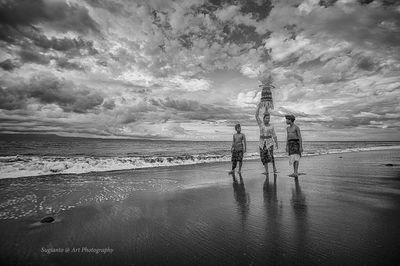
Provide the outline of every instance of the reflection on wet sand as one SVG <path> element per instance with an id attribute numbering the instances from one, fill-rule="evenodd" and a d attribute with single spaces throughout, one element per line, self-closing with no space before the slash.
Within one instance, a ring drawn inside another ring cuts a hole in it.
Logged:
<path id="1" fill-rule="evenodd" d="M 279 252 L 282 248 L 282 243 L 281 238 L 283 228 L 282 227 L 282 214 L 280 209 L 278 205 L 277 186 L 277 176 L 278 175 L 274 174 L 273 182 L 271 185 L 269 176 L 267 175 L 263 185 L 263 192 L 264 204 L 266 213 L 265 230 L 265 239 L 264 241 L 267 247 L 266 249 L 267 255 L 270 261 L 270 264 L 279 264 Z"/>
<path id="2" fill-rule="evenodd" d="M 274 181 L 272 185 L 270 183 L 269 176 L 267 176 L 264 182 L 263 187 L 264 203 L 273 204 L 276 206 L 277 200 L 277 176 L 278 175 L 274 174 Z M 273 206 L 267 206 L 268 208 Z"/>
<path id="3" fill-rule="evenodd" d="M 234 197 L 237 204 L 238 213 L 240 214 L 242 222 L 243 227 L 247 219 L 249 211 L 250 199 L 249 193 L 246 193 L 245 186 L 241 173 L 239 173 L 239 183 L 235 175 L 233 175 L 233 183 Z"/>
<path id="4" fill-rule="evenodd" d="M 294 242 L 295 240 L 294 246 L 297 252 L 298 256 L 303 256 L 302 260 L 306 262 L 307 252 L 307 248 L 306 244 L 308 243 L 307 235 L 308 237 L 308 226 L 307 203 L 305 194 L 302 192 L 299 181 L 296 177 L 294 180 L 294 187 L 292 187 L 292 193 L 291 204 L 293 208 L 294 218 Z"/>
<path id="5" fill-rule="evenodd" d="M 295 213 L 298 218 L 306 218 L 307 209 L 306 198 L 304 194 L 301 189 L 300 184 L 298 179 L 294 179 L 294 188 L 292 188 L 292 198 L 291 202 L 294 209 Z"/>
<path id="6" fill-rule="evenodd" d="M 240 236 L 240 240 L 236 242 L 236 247 L 240 250 L 242 254 L 246 254 L 249 252 L 247 244 L 250 240 L 248 224 L 248 219 L 250 207 L 250 197 L 248 192 L 246 192 L 245 186 L 242 175 L 239 173 L 239 181 L 234 174 L 233 177 L 233 190 L 235 202 L 237 206 L 236 209 L 240 220 L 240 224 L 238 227 L 238 231 Z M 248 264 L 246 256 L 239 256 L 238 261 L 242 264 Z"/>

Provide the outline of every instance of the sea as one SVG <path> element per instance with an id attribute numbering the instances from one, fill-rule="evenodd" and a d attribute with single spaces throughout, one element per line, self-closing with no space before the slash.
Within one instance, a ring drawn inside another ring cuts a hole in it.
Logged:
<path id="1" fill-rule="evenodd" d="M 0 179 L 58 174 L 73 174 L 158 167 L 167 167 L 179 165 L 198 164 L 231 161 L 231 141 L 189 141 L 155 140 L 111 139 L 82 138 L 78 137 L 63 137 L 55 135 L 0 134 Z M 328 154 L 337 154 L 349 152 L 360 152 L 373 150 L 400 149 L 400 142 L 396 141 L 331 141 L 327 142 L 313 141 L 304 141 L 303 146 L 304 151 L 303 156 L 318 156 Z M 248 141 L 245 160 L 259 160 L 258 141 Z M 275 158 L 287 158 L 284 142 L 279 142 L 279 149 L 275 151 Z"/>

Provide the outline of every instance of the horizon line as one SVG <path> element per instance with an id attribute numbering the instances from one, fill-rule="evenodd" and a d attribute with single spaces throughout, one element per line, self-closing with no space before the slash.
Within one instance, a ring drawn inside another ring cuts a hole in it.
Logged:
<path id="1" fill-rule="evenodd" d="M 213 140 L 179 139 L 160 138 L 156 138 L 126 137 L 127 136 L 121 137 L 115 136 L 105 137 L 95 136 L 91 137 L 87 136 L 67 136 L 59 135 L 55 133 L 22 133 L 0 133 L 0 135 L 29 135 L 34 136 L 32 135 L 43 136 L 53 136 L 61 138 L 70 138 L 89 139 L 112 140 L 124 140 L 147 141 L 177 141 L 200 142 L 231 142 L 231 140 Z M 303 140 L 303 142 L 400 142 L 400 140 Z M 259 140 L 246 140 L 249 142 L 256 142 Z M 287 140 L 278 140 L 278 142 L 284 142 Z"/>

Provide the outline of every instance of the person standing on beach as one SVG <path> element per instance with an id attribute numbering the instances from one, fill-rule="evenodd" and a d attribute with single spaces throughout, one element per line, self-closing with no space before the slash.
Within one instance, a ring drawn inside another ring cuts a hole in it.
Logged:
<path id="1" fill-rule="evenodd" d="M 263 117 L 263 121 L 259 118 L 260 109 L 263 108 L 262 102 L 260 102 L 257 107 L 255 116 L 260 129 L 260 138 L 259 143 L 260 157 L 262 162 L 265 169 L 265 173 L 264 174 L 268 175 L 268 163 L 272 162 L 274 175 L 277 173 L 273 152 L 274 148 L 278 149 L 278 144 L 277 137 L 275 133 L 274 127 L 270 125 L 270 116 L 269 112 L 265 111 Z"/>
<path id="2" fill-rule="evenodd" d="M 295 115 L 287 115 L 285 116 L 286 120 L 286 124 L 288 124 L 287 131 L 287 139 L 286 152 L 288 152 L 289 156 L 289 164 L 294 166 L 294 173 L 289 176 L 291 176 L 297 178 L 298 176 L 298 172 L 299 162 L 301 155 L 303 151 L 302 144 L 302 139 L 300 131 L 300 128 L 296 125 L 294 123 L 295 119 Z"/>
<path id="3" fill-rule="evenodd" d="M 241 132 L 241 128 L 240 124 L 236 124 L 235 127 L 236 132 L 233 136 L 233 140 L 231 149 L 232 155 L 231 162 L 232 160 L 232 170 L 228 173 L 230 174 L 234 174 L 234 171 L 237 165 L 237 162 L 239 162 L 239 167 L 238 172 L 241 173 L 242 164 L 243 156 L 246 151 L 246 140 L 245 135 Z"/>

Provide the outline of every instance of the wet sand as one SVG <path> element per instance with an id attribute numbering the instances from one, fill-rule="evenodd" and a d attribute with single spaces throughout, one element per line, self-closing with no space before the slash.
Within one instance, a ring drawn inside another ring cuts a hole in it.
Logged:
<path id="1" fill-rule="evenodd" d="M 238 174 L 235 179 L 227 175 L 230 163 L 220 163 L 131 171 L 10 179 L 0 180 L 0 265 L 32 264 L 53 265 L 253 265 L 332 265 L 394 265 L 400 258 L 400 150 L 340 154 L 302 158 L 299 171 L 307 173 L 299 177 L 298 181 L 287 176 L 291 173 L 286 159 L 276 162 L 279 172 L 275 181 L 273 174 L 267 179 L 262 173 L 261 163 L 257 161 L 245 161 L 242 173 L 242 180 Z M 48 224 L 39 224 L 40 219 L 49 215 L 54 216 L 55 222 Z"/>

